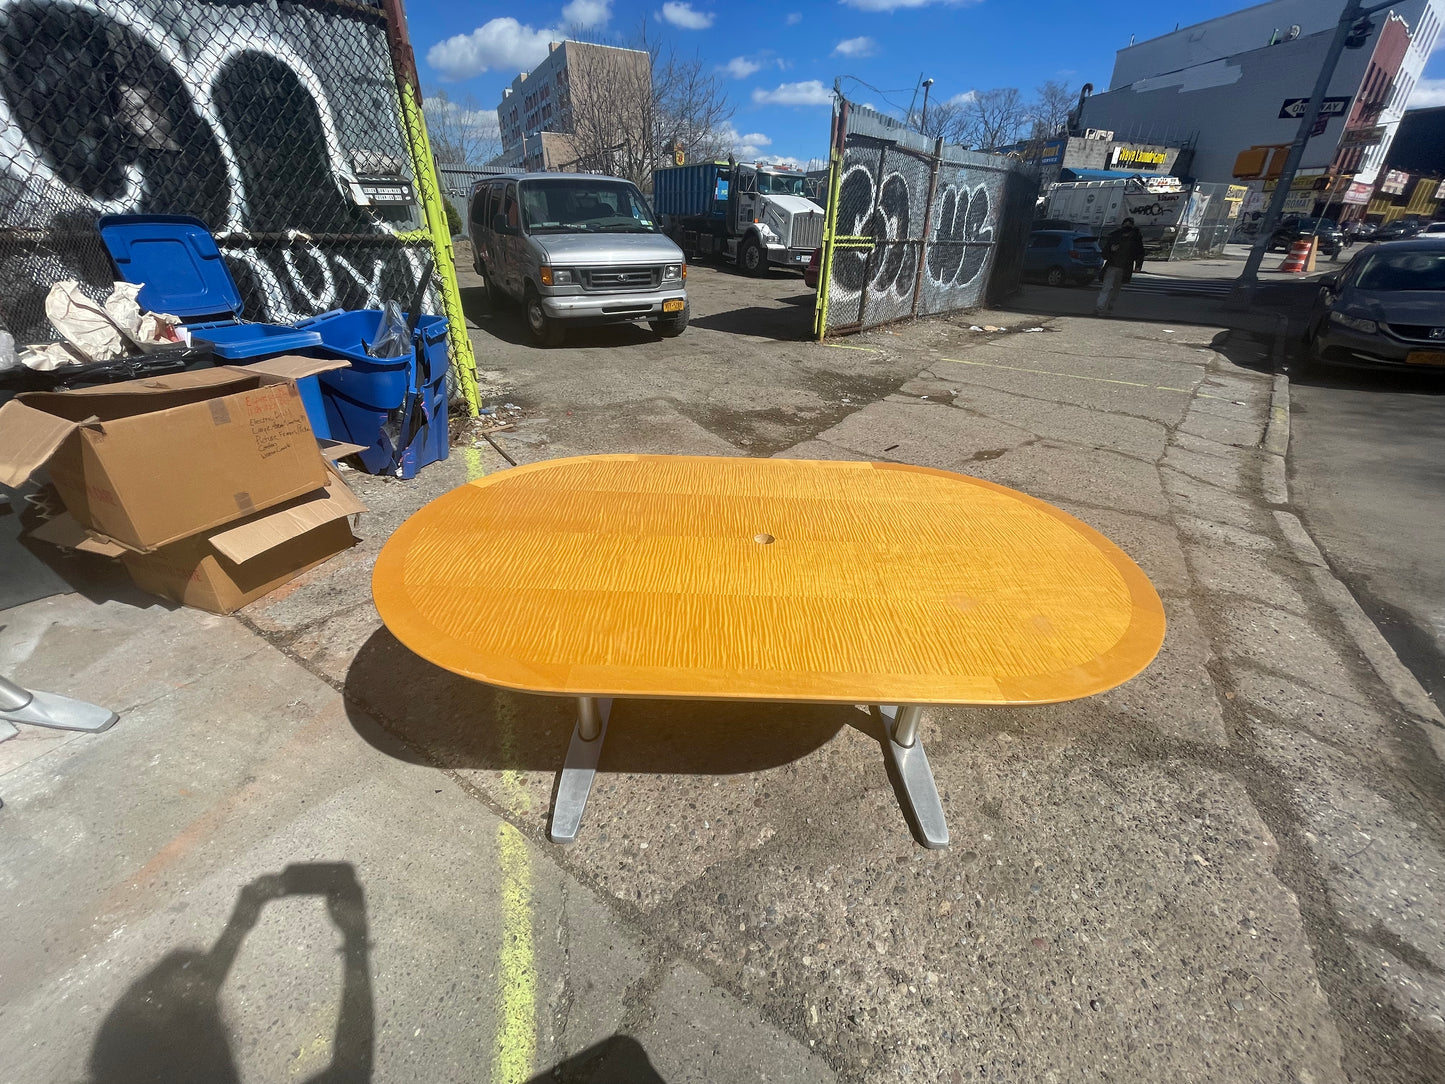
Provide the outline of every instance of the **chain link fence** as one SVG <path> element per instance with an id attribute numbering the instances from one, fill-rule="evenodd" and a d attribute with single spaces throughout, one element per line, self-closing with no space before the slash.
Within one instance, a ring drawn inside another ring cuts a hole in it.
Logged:
<path id="1" fill-rule="evenodd" d="M 1202 259 L 1221 256 L 1235 226 L 1241 204 L 1241 198 L 1228 199 L 1232 190 L 1239 187 L 1220 183 L 1196 183 L 1189 193 L 1187 205 L 1181 217 L 1172 243 L 1169 247 L 1167 257 L 1170 261 Z"/>
<path id="2" fill-rule="evenodd" d="M 43 307 L 52 283 L 71 278 L 99 299 L 117 276 L 94 225 L 105 214 L 182 214 L 201 219 L 215 236 L 241 293 L 246 320 L 285 323 L 336 308 L 378 308 L 389 298 L 408 304 L 428 275 L 423 311 L 448 315 L 454 387 L 476 409 L 474 364 L 457 293 L 450 240 L 416 93 L 395 75 L 403 54 L 410 65 L 405 29 L 390 18 L 386 0 L 0 0 L 0 325 L 23 344 L 56 338 Z"/>
<path id="3" fill-rule="evenodd" d="M 972 307 L 1008 294 L 1017 284 L 1038 186 L 1037 172 L 1020 161 L 971 151 L 927 138 L 870 109 L 843 100 L 836 111 L 822 275 L 815 327 L 818 336 L 858 330 L 912 316 L 944 313 Z"/>

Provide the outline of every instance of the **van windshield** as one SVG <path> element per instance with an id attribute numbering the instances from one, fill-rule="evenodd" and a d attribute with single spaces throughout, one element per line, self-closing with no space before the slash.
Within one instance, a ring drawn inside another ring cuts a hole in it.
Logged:
<path id="1" fill-rule="evenodd" d="M 528 234 L 586 232 L 658 232 L 654 215 L 640 191 L 629 182 L 608 178 L 523 181 L 520 185 L 520 198 L 523 214 L 523 226 Z"/>

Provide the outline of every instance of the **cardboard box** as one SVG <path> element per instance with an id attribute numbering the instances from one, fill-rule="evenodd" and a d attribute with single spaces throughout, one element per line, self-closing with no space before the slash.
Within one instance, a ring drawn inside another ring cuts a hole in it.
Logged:
<path id="1" fill-rule="evenodd" d="M 88 531 L 69 515 L 51 520 L 32 533 L 31 537 L 67 548 L 121 559 L 137 586 L 146 591 L 189 606 L 220 614 L 230 613 L 350 547 L 355 541 L 348 517 L 366 509 L 331 469 L 324 487 L 295 501 L 142 554 Z"/>
<path id="2" fill-rule="evenodd" d="M 138 551 L 149 551 L 321 489 L 327 477 L 295 380 L 350 364 L 343 360 L 279 357 L 250 366 L 212 368 L 65 392 L 27 393 L 0 407 L 0 484 L 15 487 L 45 465 L 69 512 L 82 526 Z"/>

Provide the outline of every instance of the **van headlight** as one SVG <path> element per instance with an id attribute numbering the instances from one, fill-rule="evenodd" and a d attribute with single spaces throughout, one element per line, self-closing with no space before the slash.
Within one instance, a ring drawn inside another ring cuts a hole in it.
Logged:
<path id="1" fill-rule="evenodd" d="M 1378 325 L 1376 321 L 1369 319 L 1353 317 L 1337 311 L 1331 311 L 1330 320 L 1343 326 L 1362 333 L 1372 334 L 1378 332 Z"/>
<path id="2" fill-rule="evenodd" d="M 575 282 L 574 273 L 571 269 L 564 269 L 542 266 L 539 270 L 541 281 L 544 286 L 555 286 L 570 285 Z"/>
<path id="3" fill-rule="evenodd" d="M 686 277 L 686 264 L 672 264 L 664 266 L 663 273 L 663 280 L 669 282 L 683 281 Z"/>

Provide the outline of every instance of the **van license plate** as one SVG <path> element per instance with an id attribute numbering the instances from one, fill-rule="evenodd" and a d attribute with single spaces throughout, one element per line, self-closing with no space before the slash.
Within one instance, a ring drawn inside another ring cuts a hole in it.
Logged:
<path id="1" fill-rule="evenodd" d="M 685 304 L 684 300 L 679 299 L 664 300 L 662 307 L 664 312 L 673 312 L 680 311 L 684 308 Z"/>
<path id="2" fill-rule="evenodd" d="M 1434 366 L 1445 366 L 1445 351 L 1410 351 L 1406 357 L 1407 363 Z"/>

